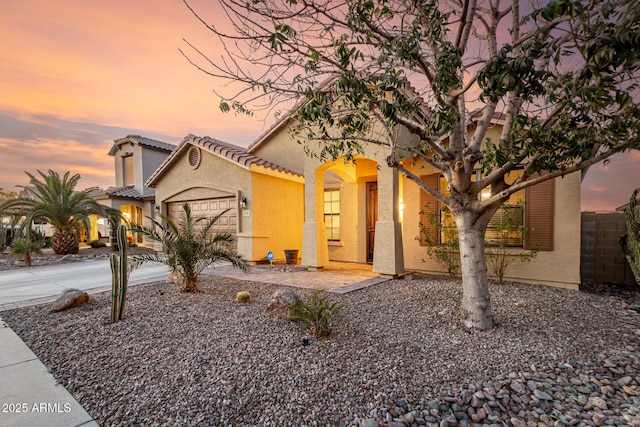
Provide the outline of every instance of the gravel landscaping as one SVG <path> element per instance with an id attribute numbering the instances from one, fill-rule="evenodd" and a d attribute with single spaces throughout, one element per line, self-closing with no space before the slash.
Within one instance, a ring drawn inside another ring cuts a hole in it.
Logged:
<path id="1" fill-rule="evenodd" d="M 44 248 L 41 255 L 32 253 L 32 267 L 26 267 L 22 257 L 18 255 L 10 256 L 6 248 L 4 253 L 0 253 L 0 271 L 39 267 L 40 266 L 63 264 L 74 262 L 92 261 L 104 259 L 108 259 L 111 254 L 118 254 L 110 246 L 99 248 L 91 248 L 83 245 L 77 254 L 72 254 L 62 255 L 54 254 L 51 248 Z M 139 247 L 138 246 L 128 248 L 129 255 L 140 253 L 153 252 L 151 248 Z"/>
<path id="2" fill-rule="evenodd" d="M 327 295 L 332 300 L 344 303 L 329 339 L 302 346 L 306 332 L 301 324 L 268 318 L 264 310 L 276 286 L 203 275 L 200 294 L 180 294 L 176 286 L 161 282 L 130 288 L 124 321 L 109 325 L 109 295 L 94 295 L 85 306 L 60 313 L 49 313 L 49 304 L 2 312 L 2 318 L 20 336 L 56 377 L 102 426 L 250 426 L 429 426 L 500 425 L 527 426 L 564 425 L 640 425 L 640 316 L 633 310 L 637 295 L 634 290 L 615 296 L 558 289 L 541 286 L 511 284 L 491 287 L 496 328 L 489 332 L 467 331 L 458 321 L 458 307 L 461 296 L 460 281 L 435 276 L 391 281 L 345 295 Z M 234 296 L 241 290 L 250 291 L 253 303 L 237 304 Z M 310 292 L 296 289 L 297 294 L 308 296 Z"/>

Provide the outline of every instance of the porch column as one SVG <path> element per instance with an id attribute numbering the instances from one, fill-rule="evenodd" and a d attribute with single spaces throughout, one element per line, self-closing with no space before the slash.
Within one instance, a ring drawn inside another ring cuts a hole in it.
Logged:
<path id="1" fill-rule="evenodd" d="M 326 228 L 324 222 L 324 172 L 318 170 L 319 163 L 308 158 L 305 162 L 305 182 L 304 187 L 305 209 L 305 221 L 303 226 L 302 265 L 315 269 L 321 268 L 328 264 L 329 259 L 326 232 Z"/>
<path id="2" fill-rule="evenodd" d="M 98 222 L 98 216 L 95 214 L 91 214 L 89 217 L 89 223 L 90 229 L 87 231 L 89 232 L 88 241 L 98 240 L 99 238 Z"/>
<path id="3" fill-rule="evenodd" d="M 379 273 L 386 276 L 395 276 L 404 273 L 404 261 L 402 235 L 401 225 L 399 221 L 399 175 L 397 170 L 383 165 L 378 172 L 378 221 L 376 222 L 374 248 L 373 272 Z"/>

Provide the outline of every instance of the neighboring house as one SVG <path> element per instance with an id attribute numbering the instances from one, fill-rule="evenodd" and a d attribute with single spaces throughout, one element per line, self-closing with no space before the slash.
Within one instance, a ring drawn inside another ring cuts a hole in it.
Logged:
<path id="1" fill-rule="evenodd" d="M 249 261 L 261 261 L 270 250 L 281 260 L 286 249 L 300 249 L 303 266 L 322 268 L 332 261 L 370 263 L 374 272 L 390 276 L 401 275 L 407 270 L 442 274 L 442 267 L 427 257 L 420 226 L 426 219 L 424 207 L 440 216 L 440 206 L 414 183 L 386 165 L 387 152 L 384 147 L 368 146 L 354 164 L 347 164 L 341 159 L 327 162 L 305 155 L 303 146 L 295 141 L 289 133 L 290 119 L 285 117 L 246 149 L 205 137 L 188 136 L 146 183 L 156 189 L 156 203 L 171 216 L 176 215 L 184 201 L 190 203 L 196 212 L 213 214 L 230 207 L 221 226 L 237 235 L 238 251 Z M 519 265 L 510 272 L 507 279 L 577 289 L 580 281 L 580 173 L 570 175 L 540 184 L 515 195 L 500 213 L 513 219 L 518 217 L 526 232 L 509 236 L 514 250 L 537 249 L 539 254 L 532 262 Z M 414 169 L 431 185 L 439 186 L 443 181 L 428 164 L 415 164 L 409 159 L 405 165 Z M 499 138 L 500 123 L 496 122 L 490 137 Z M 400 132 L 400 138 L 411 137 Z"/>
<path id="2" fill-rule="evenodd" d="M 91 195 L 102 204 L 120 210 L 124 218 L 132 223 L 140 225 L 149 225 L 146 217 L 153 216 L 156 210 L 155 195 L 154 189 L 147 187 L 145 183 L 154 172 L 177 146 L 137 135 L 129 135 L 115 141 L 108 154 L 114 158 L 116 186 L 95 192 Z M 92 230 L 99 230 L 96 217 L 92 226 Z M 142 236 L 135 236 L 137 243 L 143 243 Z M 97 239 L 97 231 L 93 231 L 90 239 Z"/>

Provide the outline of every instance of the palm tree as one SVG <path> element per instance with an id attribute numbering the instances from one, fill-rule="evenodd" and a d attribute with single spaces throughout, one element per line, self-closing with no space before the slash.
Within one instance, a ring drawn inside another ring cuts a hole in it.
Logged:
<path id="1" fill-rule="evenodd" d="M 202 217 L 193 217 L 189 206 L 186 202 L 183 207 L 184 216 L 175 222 L 165 214 L 159 213 L 161 221 L 147 216 L 154 226 L 150 227 L 132 226 L 131 231 L 141 233 L 164 246 L 165 253 L 150 253 L 133 255 L 130 259 L 133 268 L 147 262 L 156 262 L 166 264 L 172 272 L 183 280 L 182 292 L 199 292 L 197 284 L 199 274 L 207 267 L 219 261 L 226 261 L 243 271 L 247 271 L 249 265 L 236 251 L 231 248 L 234 238 L 230 233 L 220 232 L 215 234 L 212 230 L 221 216 L 229 210 L 223 212 L 212 218 Z"/>
<path id="2" fill-rule="evenodd" d="M 31 266 L 32 262 L 31 253 L 42 254 L 42 248 L 43 244 L 42 241 L 36 241 L 26 237 L 18 237 L 12 241 L 12 242 L 9 246 L 9 256 L 19 255 L 22 256 L 25 264 L 25 266 Z"/>
<path id="3" fill-rule="evenodd" d="M 86 191 L 74 191 L 80 178 L 79 174 L 70 175 L 67 171 L 62 178 L 56 171 L 49 170 L 48 175 L 38 170 L 41 180 L 29 172 L 25 172 L 30 178 L 30 186 L 21 186 L 27 195 L 6 201 L 0 208 L 16 216 L 25 216 L 23 225 L 29 235 L 33 220 L 40 219 L 45 220 L 54 227 L 54 233 L 52 237 L 52 248 L 56 254 L 68 254 L 79 253 L 79 236 L 78 227 L 83 225 L 87 231 L 89 227 L 89 216 L 95 214 L 103 216 L 114 215 L 117 211 L 99 204 Z"/>

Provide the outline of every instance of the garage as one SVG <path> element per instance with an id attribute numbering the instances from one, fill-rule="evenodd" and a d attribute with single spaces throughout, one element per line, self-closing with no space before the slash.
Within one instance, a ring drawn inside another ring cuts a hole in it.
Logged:
<path id="1" fill-rule="evenodd" d="M 228 209 L 230 209 L 219 218 L 216 224 L 212 229 L 215 233 L 222 232 L 227 232 L 231 234 L 235 237 L 237 233 L 237 210 L 235 196 L 225 197 L 188 201 L 192 214 L 194 218 L 203 217 L 211 218 L 223 212 Z M 177 221 L 184 215 L 183 206 L 185 201 L 168 203 L 168 215 L 173 221 Z"/>

